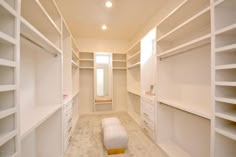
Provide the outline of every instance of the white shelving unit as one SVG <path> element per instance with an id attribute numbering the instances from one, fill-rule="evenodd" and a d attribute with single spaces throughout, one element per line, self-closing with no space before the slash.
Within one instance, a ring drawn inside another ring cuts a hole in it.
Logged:
<path id="1" fill-rule="evenodd" d="M 130 48 L 126 51 L 127 57 L 126 55 L 127 61 L 127 88 L 128 96 L 127 94 L 128 111 L 129 115 L 140 125 L 141 125 L 140 104 L 140 92 L 141 94 L 140 88 L 141 84 L 140 86 L 140 50 L 141 50 L 140 41 L 136 43 Z"/>
<path id="2" fill-rule="evenodd" d="M 112 56 L 113 64 L 112 62 L 113 70 L 113 111 L 126 111 L 127 109 L 127 91 L 126 87 L 127 87 L 126 81 L 127 77 L 126 72 L 126 54 L 120 53 L 113 53 Z"/>
<path id="3" fill-rule="evenodd" d="M 161 21 L 157 26 L 157 38 L 156 42 L 157 46 L 157 99 L 157 121 L 157 143 L 168 156 L 178 157 L 189 156 L 210 156 L 211 126 L 212 111 L 211 108 L 211 27 L 211 14 L 210 0 L 201 0 L 197 1 L 191 0 L 185 0 Z"/>
<path id="4" fill-rule="evenodd" d="M 236 47 L 236 2 L 233 0 L 222 0 L 218 1 L 212 1 L 212 30 L 213 34 L 212 41 L 212 47 L 213 61 L 212 66 L 214 67 L 212 71 L 212 80 L 214 95 L 213 99 L 214 109 L 214 114 L 212 132 L 212 157 L 219 157 L 223 155 L 229 157 L 235 156 L 236 140 L 236 117 L 235 119 L 236 111 L 236 105 L 235 89 L 236 81 L 235 77 L 236 67 L 235 53 Z"/>
<path id="5" fill-rule="evenodd" d="M 62 66 L 62 45 L 61 16 L 57 7 L 54 1 L 45 1 L 43 0 L 37 1 L 21 0 L 21 20 L 19 23 L 21 26 L 20 35 L 21 33 L 20 44 L 21 47 L 20 52 L 20 110 L 21 115 L 20 122 L 21 156 L 27 157 L 46 156 L 62 156 L 63 150 L 62 112 L 62 73 L 63 75 Z M 50 10 L 46 7 L 50 6 Z M 58 18 L 58 21 L 54 20 Z M 53 10 L 54 13 L 50 12 Z"/>
<path id="6" fill-rule="evenodd" d="M 79 80 L 80 92 L 79 96 L 80 104 L 84 104 L 79 107 L 80 113 L 80 114 L 91 113 L 93 112 L 94 108 L 94 53 L 92 52 L 81 52 L 79 53 L 80 59 L 80 78 Z"/>
<path id="7" fill-rule="evenodd" d="M 11 2 L 0 0 L 0 76 L 1 74 L 0 81 L 0 156 L 7 156 L 11 157 L 15 156 L 19 154 L 19 127 L 18 123 L 19 119 L 19 58 L 19 53 L 20 55 L 19 46 L 19 11 L 18 0 L 11 1 Z"/>

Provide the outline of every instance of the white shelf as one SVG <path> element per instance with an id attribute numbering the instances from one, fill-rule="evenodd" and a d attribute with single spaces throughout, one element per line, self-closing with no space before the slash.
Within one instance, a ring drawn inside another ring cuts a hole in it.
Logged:
<path id="1" fill-rule="evenodd" d="M 74 68 L 78 68 L 79 66 L 76 62 L 72 60 L 71 63 L 72 61 L 72 65 Z"/>
<path id="2" fill-rule="evenodd" d="M 0 66 L 5 66 L 12 67 L 16 67 L 16 62 L 3 59 L 0 59 Z"/>
<path id="3" fill-rule="evenodd" d="M 4 118 L 15 113 L 16 113 L 16 108 L 10 108 L 12 109 L 8 109 L 6 110 L 0 111 L 0 119 Z"/>
<path id="4" fill-rule="evenodd" d="M 232 69 L 236 69 L 236 64 L 230 64 L 226 65 L 220 65 L 215 67 L 216 70 L 223 70 Z"/>
<path id="5" fill-rule="evenodd" d="M 30 109 L 24 113 L 21 114 L 21 123 L 20 134 L 22 140 L 25 136 L 26 136 L 31 132 L 45 121 L 50 117 L 57 111 L 61 108 L 61 105 L 52 105 L 50 106 L 41 106 L 35 107 Z"/>
<path id="6" fill-rule="evenodd" d="M 76 50 L 72 50 L 72 55 L 75 56 L 76 59 L 79 60 L 79 56 L 78 55 L 75 51 Z"/>
<path id="7" fill-rule="evenodd" d="M 191 23 L 194 27 L 195 25 L 194 21 L 195 22 L 199 22 L 197 20 L 205 14 L 209 12 L 210 12 L 210 7 L 207 7 L 207 8 L 201 11 L 195 15 L 191 17 L 191 18 L 187 20 L 183 23 L 176 27 L 172 30 L 167 33 L 157 40 L 157 44 L 158 43 L 163 40 L 164 40 L 173 34 L 181 29 L 184 29 L 184 27 Z M 184 31 L 183 33 L 185 33 Z"/>
<path id="8" fill-rule="evenodd" d="M 172 10 L 165 18 L 162 18 L 164 19 L 160 21 L 157 26 L 159 26 L 164 23 L 164 22 L 178 11 L 184 6 L 188 3 L 187 2 L 191 1 L 189 0 L 184 0 L 183 2 L 174 9 L 173 8 L 173 12 Z"/>
<path id="9" fill-rule="evenodd" d="M 16 11 L 7 3 L 3 0 L 0 0 L 0 5 L 4 8 L 11 14 L 16 17 L 17 15 Z"/>
<path id="10" fill-rule="evenodd" d="M 160 58 L 164 58 L 174 55 L 185 52 L 189 50 L 194 49 L 194 48 L 202 46 L 210 43 L 211 37 L 211 35 L 209 34 L 207 35 L 206 35 L 202 37 L 200 37 L 189 42 L 183 44 L 172 49 L 166 51 L 158 55 L 156 55 Z"/>
<path id="11" fill-rule="evenodd" d="M 16 44 L 16 40 L 8 35 L 2 32 L 0 32 L 0 43 L 8 44 L 12 44 L 15 45 Z"/>
<path id="12" fill-rule="evenodd" d="M 236 86 L 236 82 L 216 82 L 215 85 L 220 86 Z"/>
<path id="13" fill-rule="evenodd" d="M 215 116 L 221 118 L 235 122 L 236 122 L 236 111 L 234 110 L 235 111 L 223 112 L 224 113 L 220 112 L 216 112 Z"/>
<path id="14" fill-rule="evenodd" d="M 126 70 L 126 68 L 124 67 L 113 67 L 113 70 Z"/>
<path id="15" fill-rule="evenodd" d="M 113 62 L 126 62 L 126 60 L 113 60 Z"/>
<path id="16" fill-rule="evenodd" d="M 16 86 L 14 85 L 0 85 L 0 92 L 11 91 L 12 90 L 16 90 Z"/>
<path id="17" fill-rule="evenodd" d="M 157 100 L 160 102 L 164 104 L 165 105 L 166 105 L 182 110 L 195 115 L 199 116 L 203 118 L 208 119 L 210 120 L 212 116 L 211 111 L 209 109 L 199 108 L 198 109 L 198 105 L 193 105 L 195 106 L 191 105 L 191 106 L 183 103 L 169 100 Z"/>
<path id="18" fill-rule="evenodd" d="M 228 126 L 221 129 L 219 128 L 215 128 L 215 131 L 220 134 L 227 137 L 232 139 L 235 140 L 236 140 L 236 133 L 235 135 L 236 131 L 236 128 L 233 124 L 232 126 Z"/>
<path id="19" fill-rule="evenodd" d="M 111 104 L 112 106 L 112 101 L 110 102 L 95 102 L 95 105 L 100 105 Z"/>
<path id="20" fill-rule="evenodd" d="M 94 69 L 94 67 L 81 67 L 80 65 L 80 69 Z"/>
<path id="21" fill-rule="evenodd" d="M 127 89 L 128 92 L 135 95 L 140 96 L 140 94 L 141 96 L 140 91 L 131 89 Z"/>
<path id="22" fill-rule="evenodd" d="M 1 146 L 17 135 L 17 132 L 15 131 L 13 131 L 6 134 L 2 135 L 0 135 L 0 146 Z"/>
<path id="23" fill-rule="evenodd" d="M 227 98 L 219 97 L 215 97 L 215 100 L 221 102 L 227 103 L 236 104 L 236 98 Z"/>
<path id="24" fill-rule="evenodd" d="M 79 61 L 89 61 L 93 62 L 95 60 L 91 59 L 79 59 Z"/>
<path id="25" fill-rule="evenodd" d="M 138 67 L 140 67 L 140 62 L 133 64 L 128 66 L 127 68 L 130 69 Z"/>
<path id="26" fill-rule="evenodd" d="M 236 32 L 236 24 L 232 24 L 232 25 L 225 27 L 219 30 L 215 33 L 215 35 L 226 34 L 235 34 Z"/>
<path id="27" fill-rule="evenodd" d="M 140 51 L 137 52 L 131 56 L 126 59 L 129 61 L 139 56 L 140 55 Z"/>
<path id="28" fill-rule="evenodd" d="M 215 1 L 214 5 L 215 7 L 224 2 L 226 0 L 219 0 Z"/>
<path id="29" fill-rule="evenodd" d="M 51 52 L 52 53 L 56 55 L 58 54 L 62 54 L 62 51 L 58 48 L 48 39 L 42 34 L 33 26 L 27 21 L 23 18 L 21 18 L 21 34 L 22 34 L 26 37 L 35 42 L 46 49 L 46 50 Z"/>
<path id="30" fill-rule="evenodd" d="M 214 51 L 217 53 L 221 53 L 228 52 L 232 52 L 236 50 L 236 44 L 231 44 L 233 45 L 230 45 L 218 48 Z"/>
<path id="31" fill-rule="evenodd" d="M 176 144 L 175 143 L 170 141 L 171 142 L 162 143 L 158 144 L 163 151 L 170 157 L 192 157 L 191 155 L 186 152 Z"/>
<path id="32" fill-rule="evenodd" d="M 21 7 L 24 9 L 27 7 L 31 7 L 27 9 L 31 9 L 28 11 L 34 11 L 35 16 L 33 16 L 33 17 L 37 18 L 32 20 L 37 20 L 42 21 L 42 19 L 44 23 L 39 23 L 41 27 L 44 27 L 44 30 L 49 30 L 53 31 L 53 30 L 59 34 L 61 34 L 61 31 L 60 30 L 54 22 L 47 12 L 44 8 L 39 0 L 35 0 L 33 1 L 29 0 L 26 2 L 24 3 L 27 3 L 27 6 Z M 22 4 L 24 4 L 23 1 Z M 27 13 L 30 14 L 30 12 Z M 23 12 L 22 14 L 24 15 Z M 49 26 L 50 25 L 52 26 Z"/>

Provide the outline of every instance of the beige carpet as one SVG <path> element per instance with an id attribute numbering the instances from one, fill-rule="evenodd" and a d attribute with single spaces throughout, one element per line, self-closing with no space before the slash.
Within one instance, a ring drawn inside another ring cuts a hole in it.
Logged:
<path id="1" fill-rule="evenodd" d="M 66 153 L 65 157 L 122 157 L 162 157 L 161 152 L 159 148 L 143 133 L 141 129 L 131 118 L 127 113 L 117 113 L 113 114 L 95 115 L 84 116 L 80 117 L 80 119 L 76 127 L 73 135 L 67 152 Z M 126 129 L 128 133 L 129 139 L 128 148 L 125 154 L 115 155 L 107 155 L 107 154 L 103 145 L 102 138 L 101 123 L 101 119 L 106 117 L 118 117 L 123 125 Z"/>

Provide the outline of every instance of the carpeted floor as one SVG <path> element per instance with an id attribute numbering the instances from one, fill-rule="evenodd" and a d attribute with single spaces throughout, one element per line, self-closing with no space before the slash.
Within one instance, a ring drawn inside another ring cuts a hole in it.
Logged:
<path id="1" fill-rule="evenodd" d="M 122 157 L 162 157 L 160 149 L 143 133 L 141 129 L 131 118 L 127 113 L 116 113 L 114 114 L 94 115 L 82 116 L 79 121 L 75 129 L 74 133 L 70 142 L 70 145 L 66 153 L 65 157 Z M 129 139 L 128 148 L 125 154 L 115 155 L 107 155 L 107 154 L 103 145 L 101 126 L 101 119 L 106 117 L 118 117 L 123 125 L 126 129 L 128 133 Z"/>

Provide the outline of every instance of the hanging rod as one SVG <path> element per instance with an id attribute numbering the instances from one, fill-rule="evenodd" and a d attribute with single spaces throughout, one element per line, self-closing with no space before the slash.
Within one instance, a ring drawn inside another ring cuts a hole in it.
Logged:
<path id="1" fill-rule="evenodd" d="M 23 34 L 20 34 L 22 38 L 23 38 L 32 43 L 38 47 L 42 49 L 46 52 L 54 56 L 55 57 L 59 56 L 58 55 L 58 54 L 53 53 L 49 51 L 39 44 L 29 38 Z"/>

